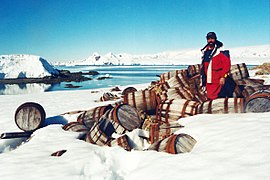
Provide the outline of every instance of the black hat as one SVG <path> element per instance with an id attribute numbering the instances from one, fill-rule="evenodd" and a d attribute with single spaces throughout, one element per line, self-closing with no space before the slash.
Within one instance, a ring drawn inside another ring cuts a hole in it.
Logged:
<path id="1" fill-rule="evenodd" d="M 213 32 L 209 32 L 206 37 L 206 39 L 213 38 L 213 39 L 217 39 L 217 37 L 215 33 Z"/>

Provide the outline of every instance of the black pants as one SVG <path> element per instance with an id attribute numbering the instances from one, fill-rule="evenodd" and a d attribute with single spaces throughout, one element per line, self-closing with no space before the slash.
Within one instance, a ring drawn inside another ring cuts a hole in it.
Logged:
<path id="1" fill-rule="evenodd" d="M 236 83 L 234 81 L 231 77 L 227 76 L 225 80 L 225 84 L 222 87 L 218 95 L 219 98 L 233 97 L 233 93 L 236 86 Z"/>

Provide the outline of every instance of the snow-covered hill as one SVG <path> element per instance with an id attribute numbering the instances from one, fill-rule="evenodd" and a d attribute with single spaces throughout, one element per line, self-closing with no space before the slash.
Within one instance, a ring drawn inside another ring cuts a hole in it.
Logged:
<path id="1" fill-rule="evenodd" d="M 79 61 L 67 62 L 58 62 L 53 64 L 58 65 L 132 65 L 136 64 L 145 65 L 183 65 L 196 64 L 201 62 L 201 58 L 202 54 L 199 49 L 188 49 L 176 51 L 168 51 L 154 54 L 134 55 L 125 53 L 115 54 L 111 52 L 105 55 L 101 55 L 96 52 L 91 55 L 87 58 L 83 60 Z M 231 48 L 224 47 L 224 51 L 227 48 L 230 52 L 232 64 L 235 64 L 244 62 L 250 65 L 256 65 L 261 64 L 265 62 L 270 62 L 270 45 L 251 46 Z"/>
<path id="2" fill-rule="evenodd" d="M 31 55 L 0 55 L 0 79 L 9 78 L 26 78 L 24 77 L 33 78 L 41 78 L 47 76 L 56 75 L 60 73 L 52 67 L 53 66 L 48 63 L 48 61 L 39 56 Z"/>

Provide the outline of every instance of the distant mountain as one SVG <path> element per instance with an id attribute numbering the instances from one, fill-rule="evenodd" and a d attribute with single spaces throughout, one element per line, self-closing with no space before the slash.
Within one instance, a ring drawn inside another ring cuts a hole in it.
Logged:
<path id="1" fill-rule="evenodd" d="M 0 55 L 0 79 L 9 78 L 41 78 L 46 76 L 57 75 L 59 74 L 59 72 L 53 68 L 53 66 L 46 60 L 39 56 L 22 54 L 20 55 Z"/>
<path id="2" fill-rule="evenodd" d="M 107 54 L 101 56 L 97 51 L 84 60 L 68 62 L 57 62 L 53 64 L 56 65 L 115 65 L 183 65 L 196 64 L 201 63 L 201 58 L 202 54 L 199 49 L 184 49 L 186 50 L 172 51 L 167 51 L 159 53 L 153 54 L 134 55 L 125 53 L 115 54 L 111 52 Z M 270 45 L 262 45 L 258 46 L 251 46 L 231 48 L 223 48 L 224 50 L 228 49 L 230 52 L 232 63 L 233 64 L 245 62 L 247 64 L 254 65 L 261 64 L 264 62 L 270 62 Z"/>

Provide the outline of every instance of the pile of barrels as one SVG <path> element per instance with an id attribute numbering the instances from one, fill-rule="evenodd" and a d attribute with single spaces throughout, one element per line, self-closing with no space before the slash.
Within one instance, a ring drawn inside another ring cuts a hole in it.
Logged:
<path id="1" fill-rule="evenodd" d="M 251 79 L 246 65 L 243 63 L 241 64 L 232 65 L 230 75 L 236 84 L 234 91 L 234 97 L 230 98 L 220 98 L 213 100 L 207 100 L 205 89 L 201 86 L 200 65 L 191 65 L 186 69 L 171 71 L 160 75 L 160 80 L 154 82 L 146 89 L 137 91 L 135 87 L 130 87 L 123 90 L 121 100 L 114 104 L 100 106 L 84 111 L 77 112 L 77 121 L 69 123 L 63 126 L 63 129 L 82 133 L 81 139 L 93 144 L 104 146 L 120 146 L 129 151 L 134 149 L 134 143 L 127 133 L 139 128 L 149 132 L 149 136 L 141 137 L 143 140 L 147 140 L 151 145 L 145 150 L 153 150 L 175 154 L 179 153 L 190 152 L 196 143 L 196 140 L 188 134 L 175 134 L 175 132 L 184 127 L 179 124 L 179 119 L 190 116 L 207 113 L 213 114 L 230 113 L 261 112 L 270 112 L 270 85 L 264 85 L 263 79 Z M 16 123 L 22 126 L 30 126 L 23 122 L 21 120 Z M 17 116 L 23 118 L 23 111 L 18 111 Z M 35 111 L 34 114 L 39 114 Z"/>

